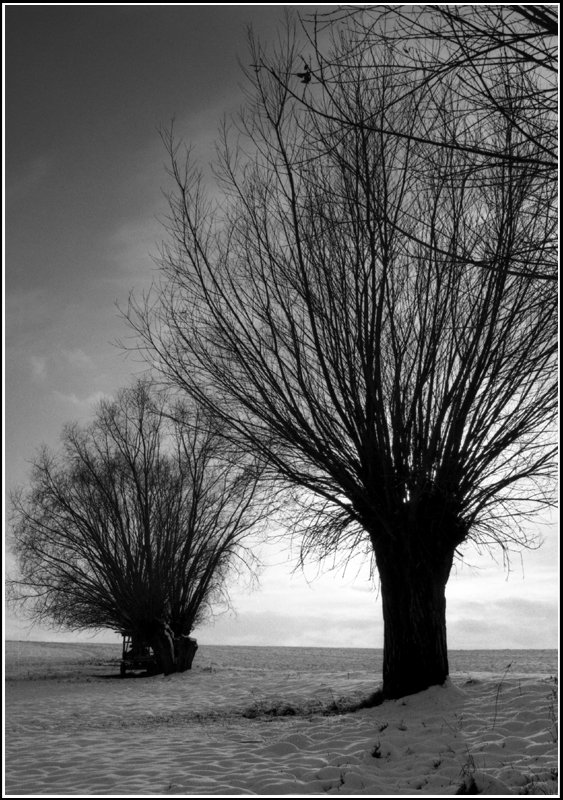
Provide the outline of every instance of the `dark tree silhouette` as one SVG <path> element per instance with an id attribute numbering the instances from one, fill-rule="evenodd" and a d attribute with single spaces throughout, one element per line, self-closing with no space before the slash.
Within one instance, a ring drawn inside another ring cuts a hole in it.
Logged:
<path id="1" fill-rule="evenodd" d="M 415 137 L 435 146 L 464 150 L 487 161 L 500 159 L 514 163 L 533 164 L 554 175 L 558 166 L 558 18 L 556 6 L 494 5 L 441 6 L 437 5 L 380 5 L 303 16 L 302 26 L 315 62 L 310 74 L 329 94 L 345 76 L 351 57 L 355 67 L 360 59 L 364 70 L 363 79 L 368 82 L 374 80 L 373 62 L 384 52 L 387 65 L 393 64 L 397 86 L 407 95 L 418 94 L 441 103 L 444 84 L 454 84 L 459 113 L 467 116 L 455 142 L 436 135 L 434 114 L 429 114 L 426 126 L 423 119 L 416 134 L 391 126 L 385 130 L 388 135 Z M 508 118 L 521 135 L 520 147 L 510 151 L 494 148 L 488 137 L 489 117 Z M 523 102 L 515 106 L 505 87 L 507 77 L 518 82 Z M 275 73 L 275 67 L 259 49 L 257 61 L 260 67 Z M 318 42 L 326 42 L 327 29 L 337 40 L 336 48 L 326 49 Z M 315 109 L 315 96 L 300 97 L 311 109 Z M 353 120 L 342 113 L 340 120 L 343 125 L 353 124 Z"/>
<path id="2" fill-rule="evenodd" d="M 455 83 L 445 81 L 437 94 L 406 93 L 391 59 L 347 46 L 330 61 L 343 65 L 327 87 L 315 74 L 305 91 L 316 92 L 314 108 L 293 93 L 296 47 L 290 38 L 287 48 L 249 76 L 254 94 L 242 116 L 235 148 L 225 134 L 220 162 L 223 193 L 220 201 L 206 199 L 203 181 L 170 132 L 166 138 L 176 188 L 170 199 L 169 242 L 162 250 L 162 281 L 157 294 L 132 302 L 127 314 L 149 355 L 167 378 L 225 420 L 233 438 L 268 462 L 268 475 L 300 500 L 303 556 L 349 553 L 370 545 L 380 577 L 384 620 L 383 696 L 396 698 L 443 682 L 448 674 L 445 589 L 455 555 L 466 540 L 503 548 L 534 543 L 521 520 L 550 503 L 549 482 L 554 473 L 556 386 L 557 297 L 543 274 L 553 266 L 554 185 L 537 179 L 539 165 L 501 157 L 486 161 L 464 148 L 438 147 L 417 135 L 421 122 L 435 115 L 433 134 L 446 144 L 466 134 L 466 118 L 456 112 Z M 489 148 L 500 154 L 527 153 L 527 135 L 516 123 L 528 98 L 507 82 L 515 113 L 482 120 Z M 254 45 L 252 63 L 265 64 L 263 53 Z"/>
<path id="3" fill-rule="evenodd" d="M 55 454 L 43 449 L 34 462 L 29 488 L 20 490 L 13 497 L 13 541 L 21 576 L 11 584 L 14 597 L 22 601 L 32 617 L 74 629 L 115 629 L 151 643 L 161 670 L 169 673 L 179 666 L 173 650 L 173 637 L 180 641 L 210 614 L 215 603 L 225 599 L 225 581 L 229 570 L 252 560 L 242 541 L 262 515 L 253 503 L 257 481 L 250 462 L 235 464 L 218 428 L 201 410 L 171 404 L 144 381 L 135 386 L 120 393 L 114 402 L 102 402 L 91 426 L 68 425 L 64 430 L 62 452 Z"/>
<path id="4" fill-rule="evenodd" d="M 338 122 L 345 132 L 358 124 L 347 103 L 340 103 L 340 84 L 354 78 L 352 73 L 360 68 L 366 85 L 378 80 L 377 62 L 382 58 L 393 73 L 396 96 L 394 101 L 415 97 L 416 126 L 409 125 L 401 115 L 383 114 L 372 119 L 363 118 L 361 124 L 389 136 L 424 144 L 430 149 L 450 149 L 468 153 L 477 178 L 479 165 L 485 171 L 502 161 L 533 176 L 527 195 L 555 195 L 558 178 L 558 18 L 556 6 L 480 5 L 445 6 L 429 5 L 380 5 L 304 15 L 301 24 L 310 63 L 310 80 L 323 90 L 301 92 L 256 43 L 253 55 L 257 66 L 283 85 L 285 90 L 310 111 Z M 550 239 L 541 245 L 548 255 L 536 277 L 555 282 L 558 278 L 557 265 L 558 239 L 554 229 L 544 226 L 543 234 L 550 233 Z M 537 244 L 532 240 L 523 243 L 520 258 L 514 258 L 513 269 L 525 271 L 528 254 Z M 515 134 L 509 143 L 497 141 L 490 133 L 508 124 Z M 336 42 L 334 48 L 326 45 L 330 37 Z"/>

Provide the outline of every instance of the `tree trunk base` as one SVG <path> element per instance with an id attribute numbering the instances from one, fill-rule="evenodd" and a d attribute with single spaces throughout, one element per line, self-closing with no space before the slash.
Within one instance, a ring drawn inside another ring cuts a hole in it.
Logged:
<path id="1" fill-rule="evenodd" d="M 197 641 L 187 636 L 180 636 L 175 638 L 175 654 L 176 668 L 178 672 L 183 672 L 191 669 L 194 657 L 198 648 Z"/>
<path id="2" fill-rule="evenodd" d="M 375 552 L 381 580 L 384 628 L 383 696 L 387 699 L 395 699 L 420 692 L 432 686 L 444 684 L 449 674 L 446 631 L 446 608 L 445 589 L 454 553 L 440 554 L 428 548 L 416 547 L 411 540 L 399 547 L 396 540 L 385 552 Z"/>

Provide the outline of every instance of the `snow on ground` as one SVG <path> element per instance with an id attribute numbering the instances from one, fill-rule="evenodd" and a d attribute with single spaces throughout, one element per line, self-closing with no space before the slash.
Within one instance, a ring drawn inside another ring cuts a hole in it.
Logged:
<path id="1" fill-rule="evenodd" d="M 51 646 L 47 658 L 30 644 L 6 650 L 5 791 L 8 796 L 29 795 L 267 795 L 340 794 L 345 796 L 434 795 L 464 793 L 489 795 L 557 794 L 557 680 L 549 675 L 474 673 L 453 675 L 449 684 L 369 709 L 348 710 L 375 689 L 373 674 L 333 663 L 324 671 L 307 663 L 281 669 L 275 663 L 243 664 L 216 663 L 200 648 L 192 671 L 181 675 L 119 678 L 116 662 L 88 660 L 88 646 L 77 655 L 78 646 Z"/>

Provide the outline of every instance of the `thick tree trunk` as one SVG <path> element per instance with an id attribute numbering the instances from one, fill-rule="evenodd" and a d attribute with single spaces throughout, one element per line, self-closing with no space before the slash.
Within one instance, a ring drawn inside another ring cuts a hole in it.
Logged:
<path id="1" fill-rule="evenodd" d="M 156 658 L 158 671 L 162 672 L 166 675 L 175 672 L 176 668 L 173 636 L 171 630 L 167 624 L 159 620 L 153 623 L 150 638 L 149 640 Z"/>
<path id="2" fill-rule="evenodd" d="M 182 672 L 191 669 L 193 659 L 198 648 L 197 641 L 187 636 L 182 635 L 175 638 L 176 667 L 178 672 Z"/>
<path id="3" fill-rule="evenodd" d="M 446 608 L 445 589 L 453 558 L 453 549 L 439 550 L 430 544 L 426 547 L 413 537 L 408 540 L 379 542 L 376 548 L 376 557 L 381 583 L 384 624 L 383 694 L 385 698 L 397 698 L 421 691 L 433 685 L 442 685 L 449 674 L 446 631 Z"/>

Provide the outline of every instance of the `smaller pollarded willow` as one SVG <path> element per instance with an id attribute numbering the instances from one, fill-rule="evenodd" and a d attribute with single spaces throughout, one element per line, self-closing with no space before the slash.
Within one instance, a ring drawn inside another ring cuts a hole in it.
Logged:
<path id="1" fill-rule="evenodd" d="M 257 472 L 250 460 L 235 462 L 216 422 L 193 406 L 172 405 L 144 381 L 135 386 L 120 393 L 115 401 L 102 403 L 91 426 L 68 425 L 64 430 L 62 451 L 53 454 L 44 448 L 35 460 L 28 488 L 20 490 L 13 498 L 13 547 L 19 567 L 20 577 L 12 582 L 13 595 L 23 601 L 33 618 L 76 630 L 104 628 L 128 632 L 152 644 L 162 669 L 168 672 L 174 668 L 174 653 L 166 651 L 169 638 L 161 634 L 168 625 L 175 637 L 185 637 L 217 607 L 227 601 L 226 580 L 229 572 L 252 562 L 252 556 L 244 547 L 244 536 L 255 530 L 264 510 L 256 504 Z"/>

